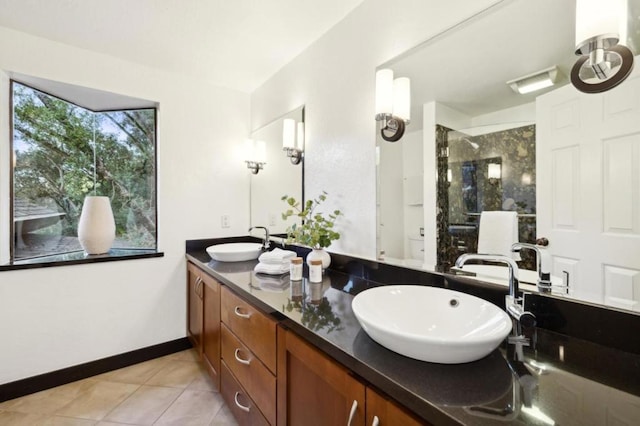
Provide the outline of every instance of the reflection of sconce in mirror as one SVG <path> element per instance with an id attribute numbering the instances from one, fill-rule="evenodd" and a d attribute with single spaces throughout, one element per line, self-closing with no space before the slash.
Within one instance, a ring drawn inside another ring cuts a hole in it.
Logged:
<path id="1" fill-rule="evenodd" d="M 450 183 L 452 182 L 452 171 L 449 167 L 449 169 L 447 169 L 447 182 Z"/>
<path id="2" fill-rule="evenodd" d="M 255 141 L 251 139 L 247 139 L 245 142 L 245 150 L 247 167 L 250 169 L 253 174 L 257 174 L 261 170 L 263 169 L 266 162 L 266 143 L 263 141 Z"/>
<path id="3" fill-rule="evenodd" d="M 558 81 L 559 77 L 558 69 L 556 65 L 509 81 L 506 84 L 510 86 L 514 92 L 521 94 L 525 94 L 540 90 L 554 85 Z"/>
<path id="4" fill-rule="evenodd" d="M 297 122 L 293 119 L 284 119 L 283 124 L 283 149 L 286 153 L 287 157 L 289 157 L 292 164 L 296 165 L 301 162 L 304 148 L 304 122 L 295 123 Z"/>
<path id="5" fill-rule="evenodd" d="M 500 181 L 501 177 L 501 164 L 497 163 L 489 163 L 488 165 L 487 176 L 491 184 L 496 184 Z"/>
<path id="6" fill-rule="evenodd" d="M 576 0 L 576 47 L 575 54 L 580 57 L 571 70 L 571 82 L 580 91 L 587 93 L 599 93 L 612 89 L 627 78 L 633 68 L 633 53 L 624 45 L 627 41 L 627 6 L 628 0 Z"/>
<path id="7" fill-rule="evenodd" d="M 384 140 L 391 142 L 395 142 L 401 139 L 405 131 L 405 127 L 410 121 L 410 80 L 406 77 L 398 78 L 394 80 L 393 75 L 393 70 L 389 69 L 381 69 L 376 72 L 376 114 L 375 119 L 382 122 L 381 135 Z"/>

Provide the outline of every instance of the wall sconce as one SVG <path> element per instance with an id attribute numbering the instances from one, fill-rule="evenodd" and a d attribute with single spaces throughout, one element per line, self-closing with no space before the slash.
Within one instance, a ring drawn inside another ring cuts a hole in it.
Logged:
<path id="1" fill-rule="evenodd" d="M 558 69 L 556 65 L 509 81 L 506 84 L 510 86 L 514 92 L 521 94 L 525 94 L 553 86 L 557 81 L 559 77 Z"/>
<path id="2" fill-rule="evenodd" d="M 447 169 L 447 182 L 450 183 L 452 182 L 452 171 L 449 167 L 449 169 Z"/>
<path id="3" fill-rule="evenodd" d="M 304 123 L 302 122 L 296 123 L 295 119 L 284 119 L 283 124 L 283 149 L 286 153 L 287 157 L 289 157 L 292 164 L 296 165 L 300 163 L 303 155 L 304 139 Z"/>
<path id="4" fill-rule="evenodd" d="M 394 80 L 393 75 L 393 70 L 389 69 L 381 69 L 376 72 L 376 114 L 375 119 L 382 122 L 381 135 L 384 140 L 391 142 L 396 142 L 404 135 L 406 125 L 410 123 L 410 80 L 406 77 L 398 78 Z"/>
<path id="5" fill-rule="evenodd" d="M 263 169 L 266 162 L 266 143 L 263 141 L 254 141 L 251 139 L 247 139 L 245 142 L 245 151 L 247 156 L 247 160 L 245 160 L 247 167 L 251 170 L 252 174 L 256 174 Z"/>
<path id="6" fill-rule="evenodd" d="M 497 163 L 490 163 L 488 164 L 487 175 L 488 179 L 491 184 L 497 184 L 498 182 L 501 178 L 501 164 Z"/>
<path id="7" fill-rule="evenodd" d="M 627 0 L 576 0 L 576 47 L 575 54 L 581 56 L 571 69 L 571 83 L 580 91 L 586 93 L 599 93 L 612 89 L 627 78 L 633 68 L 633 53 L 625 45 L 627 38 Z"/>

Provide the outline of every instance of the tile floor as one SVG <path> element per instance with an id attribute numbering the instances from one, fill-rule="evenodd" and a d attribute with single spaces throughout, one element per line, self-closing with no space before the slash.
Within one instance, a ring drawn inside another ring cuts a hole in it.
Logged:
<path id="1" fill-rule="evenodd" d="M 75 426 L 96 425 L 100 426 L 133 425 L 225 426 L 237 424 L 206 372 L 197 361 L 197 355 L 192 349 L 152 360 L 12 400 L 0 403 L 0 426 Z"/>

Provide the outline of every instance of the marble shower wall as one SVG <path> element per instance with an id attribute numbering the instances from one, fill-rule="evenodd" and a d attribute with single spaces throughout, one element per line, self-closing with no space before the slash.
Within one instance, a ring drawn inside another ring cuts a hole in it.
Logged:
<path id="1" fill-rule="evenodd" d="M 534 242 L 536 237 L 536 205 L 535 124 L 474 136 L 455 132 L 443 126 L 436 125 L 436 149 L 438 161 L 438 172 L 437 199 L 438 269 L 446 272 L 454 263 L 456 258 L 464 252 L 477 252 L 478 222 L 481 211 L 499 210 L 517 211 L 519 216 L 519 241 L 524 242 Z M 489 178 L 488 173 L 489 164 L 500 164 L 501 178 Z M 532 259 L 523 256 L 521 267 L 529 269 L 533 266 Z"/>

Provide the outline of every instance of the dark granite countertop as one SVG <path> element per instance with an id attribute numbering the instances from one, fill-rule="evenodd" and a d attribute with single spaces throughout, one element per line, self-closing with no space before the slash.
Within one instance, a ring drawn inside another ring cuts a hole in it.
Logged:
<path id="1" fill-rule="evenodd" d="M 622 424 L 640 424 L 640 355 L 622 351 L 539 328 L 527 331 L 532 343 L 524 349 L 524 362 L 515 361 L 514 346 L 507 343 L 483 359 L 468 364 L 448 365 L 417 361 L 395 353 L 377 344 L 362 330 L 351 309 L 351 302 L 355 294 L 370 287 L 384 284 L 339 271 L 328 269 L 322 283 L 290 282 L 287 274 L 282 277 L 257 276 L 252 270 L 258 261 L 230 263 L 212 261 L 203 249 L 187 249 L 187 258 L 265 312 L 274 316 L 284 325 L 352 371 L 368 384 L 391 396 L 418 416 L 433 424 L 498 425 L 510 424 L 547 425 L 555 424 L 596 425 L 618 422 Z M 446 286 L 459 289 L 461 284 L 452 285 L 436 274 L 426 285 Z"/>

